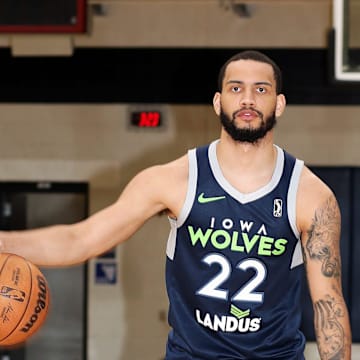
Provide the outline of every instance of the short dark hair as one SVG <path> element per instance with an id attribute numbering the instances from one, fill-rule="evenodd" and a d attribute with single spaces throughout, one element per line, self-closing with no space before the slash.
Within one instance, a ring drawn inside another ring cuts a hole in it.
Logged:
<path id="1" fill-rule="evenodd" d="M 234 55 L 225 62 L 221 68 L 219 72 L 218 79 L 218 89 L 221 93 L 224 78 L 227 67 L 232 62 L 240 60 L 251 60 L 255 61 L 269 64 L 273 68 L 274 76 L 276 83 L 276 94 L 280 94 L 282 90 L 282 74 L 280 69 L 278 65 L 271 59 L 266 55 L 258 51 L 252 50 L 248 50 L 240 52 Z"/>

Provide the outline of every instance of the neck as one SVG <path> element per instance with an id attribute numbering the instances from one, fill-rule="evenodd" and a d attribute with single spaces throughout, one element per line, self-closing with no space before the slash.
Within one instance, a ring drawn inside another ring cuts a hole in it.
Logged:
<path id="1" fill-rule="evenodd" d="M 271 131 L 267 133 L 265 137 L 255 144 L 235 142 L 224 130 L 221 135 L 219 143 L 217 145 L 217 158 L 221 169 L 225 177 L 237 188 L 243 192 L 251 192 L 266 184 L 271 178 L 275 167 L 277 156 L 277 151 L 273 143 L 273 135 Z"/>
<path id="2" fill-rule="evenodd" d="M 273 131 L 269 131 L 265 136 L 256 143 L 240 142 L 232 139 L 230 135 L 223 129 L 221 133 L 220 140 L 217 149 L 218 158 L 229 159 L 230 161 L 234 161 L 239 165 L 243 163 L 246 164 L 256 162 L 257 160 L 261 163 L 265 163 L 268 164 L 271 159 L 274 159 L 274 153 L 275 155 L 273 140 Z"/>

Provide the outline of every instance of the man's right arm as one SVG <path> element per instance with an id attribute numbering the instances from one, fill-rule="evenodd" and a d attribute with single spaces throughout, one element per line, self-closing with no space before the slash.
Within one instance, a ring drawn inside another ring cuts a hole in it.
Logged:
<path id="1" fill-rule="evenodd" d="M 171 194 L 176 186 L 176 168 L 182 173 L 181 167 L 179 167 L 176 162 L 168 164 L 151 167 L 141 172 L 130 181 L 116 202 L 82 221 L 71 225 L 57 225 L 36 229 L 20 231 L 0 231 L 0 252 L 14 253 L 24 257 L 36 264 L 42 266 L 51 266 L 55 267 L 66 266 L 81 263 L 108 250 L 126 240 L 130 237 L 152 216 L 166 209 L 175 212 L 173 208 Z M 183 164 L 184 160 L 179 162 Z"/>

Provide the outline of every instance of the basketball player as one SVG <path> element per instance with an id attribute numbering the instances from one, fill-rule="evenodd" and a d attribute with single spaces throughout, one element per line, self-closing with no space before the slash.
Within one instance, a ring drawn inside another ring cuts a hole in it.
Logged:
<path id="1" fill-rule="evenodd" d="M 219 74 L 219 89 L 213 100 L 214 108 L 222 123 L 220 138 L 207 146 L 194 149 L 175 161 L 146 169 L 135 176 L 115 203 L 81 222 L 71 225 L 62 225 L 22 232 L 0 233 L 0 251 L 17 253 L 39 265 L 64 266 L 79 263 L 104 252 L 127 239 L 152 216 L 167 210 L 171 227 L 167 248 L 166 282 L 170 302 L 169 321 L 172 328 L 168 338 L 166 356 L 167 360 L 184 359 L 266 359 L 287 360 L 304 359 L 305 338 L 299 329 L 301 308 L 300 297 L 302 273 L 306 273 L 314 310 L 314 323 L 321 359 L 351 359 L 351 334 L 347 309 L 342 295 L 339 241 L 340 233 L 340 214 L 338 204 L 331 190 L 301 162 L 273 143 L 275 122 L 284 110 L 286 101 L 281 91 L 281 74 L 277 65 L 263 53 L 247 51 L 236 55 L 225 63 Z"/>

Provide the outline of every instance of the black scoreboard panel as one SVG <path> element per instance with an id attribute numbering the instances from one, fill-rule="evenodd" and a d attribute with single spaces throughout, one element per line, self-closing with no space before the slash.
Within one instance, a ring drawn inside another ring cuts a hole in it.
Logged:
<path id="1" fill-rule="evenodd" d="M 17 33 L 66 32 L 84 32 L 86 27 L 85 24 L 86 0 L 0 0 L 0 32 L 13 33 Z"/>

